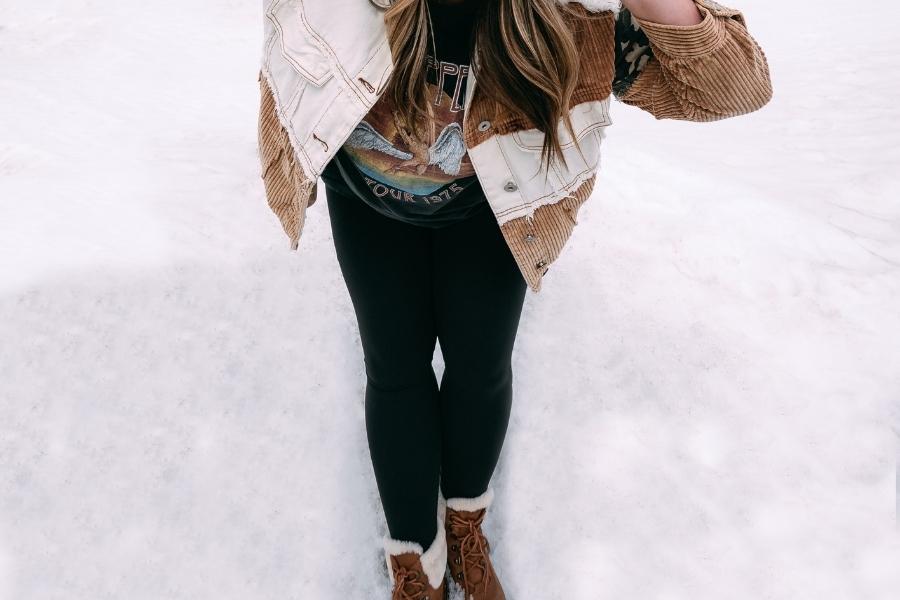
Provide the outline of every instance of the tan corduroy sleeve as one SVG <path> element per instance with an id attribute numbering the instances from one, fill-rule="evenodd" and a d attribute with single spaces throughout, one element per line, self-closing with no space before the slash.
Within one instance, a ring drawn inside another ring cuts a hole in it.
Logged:
<path id="1" fill-rule="evenodd" d="M 614 95 L 624 103 L 638 107 L 661 119 L 675 119 L 693 121 L 714 121 L 752 112 L 764 106 L 772 98 L 772 88 L 768 65 L 764 52 L 748 31 L 743 14 L 738 10 L 726 7 L 710 0 L 694 0 L 703 18 L 697 25 L 680 26 L 656 23 L 639 19 L 624 8 L 618 16 L 616 28 L 616 80 L 613 87 Z"/>
<path id="2" fill-rule="evenodd" d="M 316 201 L 317 182 L 306 177 L 296 160 L 288 135 L 280 123 L 276 114 L 274 97 L 265 77 L 261 73 L 257 76 L 260 84 L 260 105 L 258 125 L 258 147 L 261 166 L 261 173 L 268 205 L 275 214 L 289 239 L 291 250 L 297 250 L 306 219 L 306 209 Z"/>

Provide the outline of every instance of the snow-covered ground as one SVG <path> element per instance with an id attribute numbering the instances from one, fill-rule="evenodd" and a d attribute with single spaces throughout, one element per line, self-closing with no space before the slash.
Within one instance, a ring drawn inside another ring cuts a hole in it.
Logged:
<path id="1" fill-rule="evenodd" d="M 380 545 L 383 521 L 365 443 L 362 403 L 364 373 L 355 320 L 333 251 L 324 196 L 311 207 L 299 254 L 293 253 L 263 198 L 256 156 L 257 63 L 261 30 L 259 2 L 230 0 L 1 1 L 0 22 L 0 600 L 338 600 L 387 600 L 389 593 Z M 486 525 L 510 600 L 888 599 L 900 597 L 896 470 L 900 390 L 900 80 L 899 7 L 886 0 L 851 6 L 834 0 L 739 1 L 753 33 L 767 52 L 776 91 L 771 104 L 755 114 L 709 125 L 658 121 L 631 107 L 616 104 L 597 191 L 581 212 L 574 237 L 536 295 L 529 293 L 515 350 L 515 412 L 495 482 L 498 499 Z"/>

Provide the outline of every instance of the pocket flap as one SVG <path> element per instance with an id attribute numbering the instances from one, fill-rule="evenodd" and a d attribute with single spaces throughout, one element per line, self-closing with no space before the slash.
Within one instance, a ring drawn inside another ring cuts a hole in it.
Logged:
<path id="1" fill-rule="evenodd" d="M 607 126 L 612 123 L 609 114 L 609 104 L 608 100 L 585 102 L 574 107 L 570 115 L 576 140 L 580 141 L 584 136 L 598 128 Z M 527 129 L 512 132 L 515 143 L 523 149 L 538 152 L 542 150 L 545 138 L 545 134 L 538 129 Z M 560 144 L 562 149 L 574 146 L 574 142 L 561 119 L 558 126 Z"/>
<path id="2" fill-rule="evenodd" d="M 295 2 L 291 0 L 274 0 L 266 11 L 266 16 L 277 31 L 281 54 L 301 76 L 317 86 L 321 86 L 333 76 L 331 66 L 327 58 L 313 40 L 313 35 L 306 23 L 302 13 L 302 8 Z"/>

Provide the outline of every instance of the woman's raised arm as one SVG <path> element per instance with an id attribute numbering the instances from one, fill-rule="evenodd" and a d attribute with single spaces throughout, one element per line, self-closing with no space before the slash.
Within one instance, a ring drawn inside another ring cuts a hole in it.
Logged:
<path id="1" fill-rule="evenodd" d="M 659 119 L 673 119 L 693 121 L 714 121 L 752 112 L 764 106 L 772 97 L 772 86 L 767 61 L 762 49 L 747 30 L 745 18 L 741 12 L 709 0 L 688 0 L 689 7 L 680 0 L 627 0 L 618 15 L 616 26 L 616 71 L 612 90 L 618 100 L 645 110 Z M 658 22 L 651 19 L 667 19 L 674 22 Z"/>

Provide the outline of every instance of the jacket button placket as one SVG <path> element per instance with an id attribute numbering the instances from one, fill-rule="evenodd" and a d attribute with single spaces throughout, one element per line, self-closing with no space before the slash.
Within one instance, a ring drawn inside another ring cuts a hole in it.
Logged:
<path id="1" fill-rule="evenodd" d="M 529 228 L 523 238 L 527 245 L 533 245 L 541 241 L 539 237 L 535 232 L 532 217 L 527 217 L 526 222 Z M 546 248 L 542 246 L 540 249 L 540 259 L 534 263 L 534 267 L 542 276 L 549 269 Z"/>

